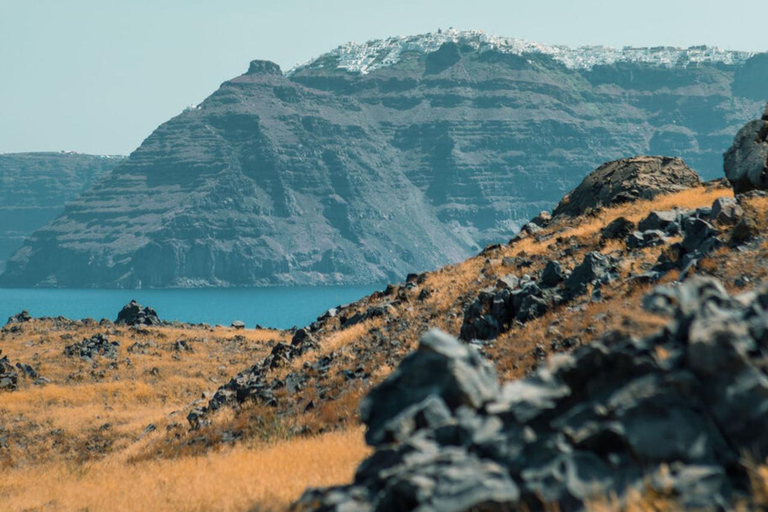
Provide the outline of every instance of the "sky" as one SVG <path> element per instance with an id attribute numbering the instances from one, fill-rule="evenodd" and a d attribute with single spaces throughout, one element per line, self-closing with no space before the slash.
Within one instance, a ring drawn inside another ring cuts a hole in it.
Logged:
<path id="1" fill-rule="evenodd" d="M 349 41 L 363 41 L 391 36 L 433 32 L 439 28 L 474 29 L 548 44 L 629 46 L 688 46 L 705 44 L 733 50 L 768 51 L 768 2 L 761 0 L 724 1 L 720 0 L 522 0 L 248 0 L 0 0 L 0 153 L 30 151 L 73 151 L 98 154 L 129 154 L 160 124 L 181 112 L 186 106 L 200 103 L 223 82 L 245 72 L 251 59 L 267 59 L 279 63 L 284 71 Z"/>

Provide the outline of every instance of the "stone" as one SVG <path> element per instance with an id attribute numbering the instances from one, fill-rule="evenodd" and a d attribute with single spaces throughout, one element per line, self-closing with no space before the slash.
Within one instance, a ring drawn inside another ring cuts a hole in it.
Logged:
<path id="1" fill-rule="evenodd" d="M 634 222 L 630 221 L 624 217 L 618 217 L 612 221 L 601 230 L 601 240 L 611 240 L 624 239 L 636 230 L 636 225 Z"/>
<path id="2" fill-rule="evenodd" d="M 740 245 L 749 241 L 760 234 L 760 229 L 756 222 L 750 218 L 744 217 L 735 225 L 730 235 L 730 244 L 736 246 Z"/>
<path id="3" fill-rule="evenodd" d="M 684 237 L 681 243 L 682 247 L 686 253 L 692 253 L 697 251 L 704 255 L 711 249 L 714 244 L 714 239 L 720 232 L 705 220 L 693 217 L 686 219 L 683 223 L 683 231 Z"/>
<path id="4" fill-rule="evenodd" d="M 508 275 L 504 276 L 498 280 L 496 284 L 496 288 L 500 290 L 507 289 L 511 290 L 517 288 L 521 280 L 516 276 L 512 274 Z"/>
<path id="5" fill-rule="evenodd" d="M 736 224 L 744 215 L 744 211 L 734 198 L 724 197 L 715 200 L 712 206 L 710 219 L 721 224 L 732 225 Z"/>
<path id="6" fill-rule="evenodd" d="M 136 300 L 133 300 L 121 309 L 115 322 L 116 325 L 139 326 L 146 326 L 161 325 L 161 322 L 154 308 L 141 306 Z"/>
<path id="7" fill-rule="evenodd" d="M 245 324 L 244 322 L 239 320 L 236 320 L 231 323 L 231 328 L 237 329 L 238 330 L 245 329 Z"/>
<path id="8" fill-rule="evenodd" d="M 9 361 L 7 356 L 0 357 L 0 391 L 13 391 L 18 389 L 18 373 Z M 2 350 L 0 350 L 0 355 L 2 355 Z"/>
<path id="9" fill-rule="evenodd" d="M 514 310 L 514 318 L 522 323 L 542 316 L 549 308 L 549 298 L 546 292 L 533 282 L 512 293 L 512 302 Z"/>
<path id="10" fill-rule="evenodd" d="M 751 121 L 744 126 L 737 134 L 732 145 L 724 155 L 724 166 L 725 174 L 732 186 L 735 193 L 740 194 L 754 190 L 768 190 L 768 120 L 760 119 Z"/>
<path id="11" fill-rule="evenodd" d="M 373 446 L 392 441 L 388 434 L 388 427 L 393 421 L 401 422 L 401 413 L 431 397 L 439 397 L 452 412 L 463 405 L 479 408 L 494 398 L 500 388 L 493 367 L 484 360 L 476 350 L 437 330 L 432 330 L 422 337 L 417 350 L 405 358 L 398 368 L 362 401 L 360 411 L 362 421 L 367 426 L 366 441 Z"/>
<path id="12" fill-rule="evenodd" d="M 85 360 L 92 360 L 99 356 L 111 359 L 117 359 L 118 353 L 118 349 L 120 345 L 118 341 L 110 342 L 108 335 L 96 334 L 89 338 L 85 338 L 80 342 L 65 347 L 64 353 L 69 357 L 78 357 Z"/>
<path id="13" fill-rule="evenodd" d="M 548 287 L 552 287 L 556 286 L 565 280 L 566 276 L 565 272 L 559 262 L 554 260 L 549 260 L 541 274 L 541 285 Z"/>
<path id="14" fill-rule="evenodd" d="M 534 235 L 542 231 L 544 229 L 540 226 L 532 222 L 524 224 L 520 231 L 520 232 L 529 235 Z"/>
<path id="15" fill-rule="evenodd" d="M 378 305 L 376 306 L 372 306 L 363 312 L 358 312 L 350 317 L 347 317 L 343 315 L 340 318 L 340 323 L 342 328 L 347 328 L 365 321 L 372 318 L 383 316 L 387 313 L 389 306 L 387 305 Z M 389 296 L 391 293 L 387 293 Z"/>
<path id="16" fill-rule="evenodd" d="M 8 318 L 6 325 L 19 324 L 28 322 L 32 320 L 31 316 L 26 309 L 19 313 Z"/>
<path id="17" fill-rule="evenodd" d="M 565 291 L 566 298 L 571 299 L 585 293 L 590 285 L 600 285 L 614 279 L 615 275 L 613 268 L 614 264 L 610 258 L 598 252 L 591 252 L 586 254 L 581 264 L 576 267 L 565 282 Z"/>
<path id="18" fill-rule="evenodd" d="M 547 211 L 542 211 L 535 217 L 529 222 L 543 228 L 547 226 L 551 222 L 552 218 L 551 214 Z"/>
<path id="19" fill-rule="evenodd" d="M 678 211 L 673 210 L 669 211 L 654 211 L 652 212 L 638 223 L 638 231 L 644 231 L 653 230 L 666 231 L 671 224 L 679 223 L 680 219 L 680 215 Z"/>
<path id="20" fill-rule="evenodd" d="M 660 245 L 665 242 L 665 234 L 663 231 L 651 229 L 643 232 L 636 231 L 626 238 L 626 246 L 630 249 L 640 249 Z"/>
<path id="21" fill-rule="evenodd" d="M 564 216 L 572 217 L 581 215 L 593 208 L 610 206 L 640 199 L 651 199 L 660 194 L 676 192 L 700 185 L 701 181 L 696 173 L 685 164 L 682 159 L 650 156 L 640 156 L 631 158 L 605 163 L 587 176 L 577 188 L 565 196 L 553 211 L 553 217 Z"/>

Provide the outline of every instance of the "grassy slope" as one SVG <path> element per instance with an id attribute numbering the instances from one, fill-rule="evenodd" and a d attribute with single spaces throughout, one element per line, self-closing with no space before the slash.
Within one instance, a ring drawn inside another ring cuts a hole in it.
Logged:
<path id="1" fill-rule="evenodd" d="M 272 372 L 281 378 L 292 372 L 304 371 L 311 377 L 308 385 L 297 393 L 278 395 L 281 404 L 275 408 L 253 405 L 219 411 L 205 429 L 189 432 L 183 419 L 192 401 L 213 390 L 230 376 L 268 353 L 273 341 L 286 339 L 287 332 L 151 328 L 142 334 L 121 328 L 113 338 L 123 342 L 117 368 L 109 368 L 106 360 L 99 362 L 94 376 L 91 365 L 62 356 L 63 346 L 102 329 L 95 327 L 62 328 L 38 321 L 26 325 L 21 333 L 2 333 L 0 344 L 12 361 L 29 362 L 55 383 L 39 389 L 24 381 L 19 392 L 0 394 L 0 421 L 9 445 L 0 451 L 5 467 L 0 483 L 0 499 L 10 511 L 32 508 L 59 510 L 242 510 L 284 507 L 306 487 L 347 481 L 367 452 L 356 418 L 357 402 L 369 387 L 382 379 L 415 344 L 423 330 L 435 326 L 457 335 L 465 307 L 481 289 L 507 274 L 532 273 L 554 258 L 572 269 L 588 251 L 597 250 L 622 257 L 622 278 L 604 289 L 604 301 L 591 303 L 587 296 L 527 324 L 514 326 L 486 350 L 506 380 L 521 377 L 541 362 L 532 349 L 540 345 L 548 354 L 556 351 L 550 341 L 578 335 L 584 343 L 608 330 L 619 329 L 640 335 L 656 330 L 667 321 L 642 311 L 639 300 L 649 287 L 626 277 L 654 263 L 664 246 L 629 252 L 619 243 L 599 244 L 599 230 L 620 215 L 637 222 L 652 210 L 709 206 L 716 197 L 733 195 L 729 189 L 710 186 L 603 210 L 592 216 L 553 223 L 540 234 L 489 250 L 471 260 L 433 272 L 416 289 L 395 288 L 390 295 L 375 294 L 350 307 L 344 314 L 388 304 L 388 314 L 342 330 L 334 318 L 325 323 L 319 334 L 320 348 Z M 768 247 L 754 243 L 740 252 L 724 246 L 699 263 L 696 273 L 717 275 L 732 289 L 735 278 L 747 275 L 754 283 L 768 276 Z M 768 198 L 751 199 L 747 212 L 765 232 Z M 131 342 L 156 340 L 156 355 L 126 353 Z M 322 375 L 303 368 L 326 355 L 333 355 L 332 371 Z M 371 377 L 365 381 L 344 379 L 340 370 L 362 367 Z M 191 340 L 194 352 L 175 352 L 171 346 L 179 339 Z M 530 267 L 504 266 L 503 257 L 530 260 Z M 756 468 L 756 493 L 765 486 L 766 468 Z M 150 421 L 158 429 L 137 440 Z M 432 292 L 428 299 L 416 299 L 424 288 Z M 233 433 L 238 442 L 224 442 Z M 130 368 L 123 363 L 127 355 L 132 361 Z M 311 400 L 317 407 L 305 410 Z"/>

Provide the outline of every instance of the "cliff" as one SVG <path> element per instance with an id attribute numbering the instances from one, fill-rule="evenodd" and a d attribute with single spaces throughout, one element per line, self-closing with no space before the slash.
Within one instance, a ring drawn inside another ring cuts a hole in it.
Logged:
<path id="1" fill-rule="evenodd" d="M 65 203 L 75 198 L 120 162 L 123 157 L 107 157 L 69 153 L 30 153 L 0 154 L 0 270 L 4 269 L 6 260 L 17 250 L 31 233 L 47 224 L 63 211 Z"/>
<path id="2" fill-rule="evenodd" d="M 760 85 L 768 67 L 765 56 L 700 47 L 610 50 L 602 47 L 570 49 L 489 36 L 479 32 L 449 32 L 345 45 L 284 74 L 276 64 L 254 60 L 246 74 L 226 82 L 204 102 L 163 124 L 113 173 L 68 207 L 58 219 L 39 231 L 13 257 L 1 282 L 9 286 L 149 287 L 372 283 L 397 280 L 406 274 L 461 260 L 486 245 L 508 239 L 525 220 L 553 204 L 601 162 L 640 154 L 675 154 L 707 179 L 717 175 L 733 133 L 758 110 L 765 96 Z"/>

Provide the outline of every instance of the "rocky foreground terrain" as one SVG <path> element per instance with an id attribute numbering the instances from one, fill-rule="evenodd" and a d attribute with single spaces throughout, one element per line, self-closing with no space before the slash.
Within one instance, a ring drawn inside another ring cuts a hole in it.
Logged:
<path id="1" fill-rule="evenodd" d="M 539 213 L 508 243 L 493 245 L 462 263 L 409 277 L 357 302 L 331 309 L 305 328 L 287 332 L 166 324 L 161 313 L 132 302 L 112 321 L 12 318 L 0 333 L 0 406 L 0 455 L 4 470 L 0 493 L 9 509 L 98 510 L 292 510 L 296 511 L 473 510 L 761 510 L 768 505 L 767 368 L 768 198 L 762 177 L 768 142 L 754 134 L 768 133 L 768 114 L 741 130 L 725 160 L 726 179 L 703 182 L 679 158 L 633 157 L 601 165 L 550 212 Z"/>
<path id="2" fill-rule="evenodd" d="M 44 226 L 64 211 L 65 204 L 93 185 L 96 181 L 122 161 L 123 157 L 107 157 L 66 153 L 18 153 L 16 154 L 0 154 L 0 272 L 5 269 L 6 262 L 32 232 Z"/>
<path id="3" fill-rule="evenodd" d="M 409 274 L 464 260 L 486 245 L 503 241 L 540 210 L 549 209 L 596 166 L 631 154 L 679 155 L 706 180 L 719 175 L 723 155 L 737 129 L 752 117 L 764 101 L 768 62 L 766 56 L 699 47 L 682 50 L 666 48 L 613 50 L 603 48 L 565 49 L 488 36 L 480 32 L 448 32 L 346 45 L 285 73 L 274 63 L 254 60 L 246 73 L 224 83 L 209 98 L 159 127 L 112 175 L 73 203 L 63 215 L 36 233 L 12 259 L 0 282 L 6 286 L 178 287 L 394 282 Z"/>

